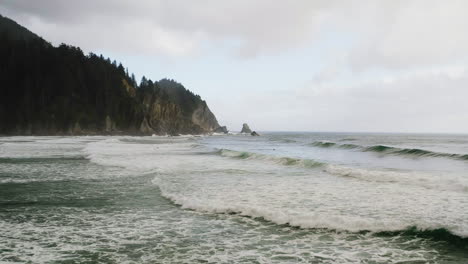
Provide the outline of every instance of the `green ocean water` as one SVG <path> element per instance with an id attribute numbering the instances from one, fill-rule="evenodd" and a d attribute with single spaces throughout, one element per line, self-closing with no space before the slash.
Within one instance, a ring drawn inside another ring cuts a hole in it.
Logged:
<path id="1" fill-rule="evenodd" d="M 343 139 L 354 137 L 350 142 L 366 147 L 397 141 L 404 145 L 390 144 L 394 148 L 416 147 L 435 153 L 463 154 L 463 143 L 458 142 L 451 150 L 448 142 L 464 139 L 457 137 L 418 138 L 417 146 L 409 139 L 402 140 L 400 136 L 376 135 L 372 136 L 323 134 L 270 133 L 259 139 L 238 135 L 203 137 L 0 137 L 0 263 L 468 263 L 468 193 L 465 161 L 445 155 L 402 156 L 394 153 L 372 153 L 366 150 L 315 146 L 313 142 L 324 140 L 341 144 Z"/>

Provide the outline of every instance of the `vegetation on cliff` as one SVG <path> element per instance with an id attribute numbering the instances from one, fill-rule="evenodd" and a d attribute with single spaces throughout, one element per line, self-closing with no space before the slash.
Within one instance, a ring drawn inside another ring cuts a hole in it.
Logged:
<path id="1" fill-rule="evenodd" d="M 9 19 L 0 16 L 0 83 L 1 87 L 0 106 L 0 134 L 39 134 L 146 133 L 170 134 L 183 133 L 203 133 L 212 131 L 219 126 L 214 115 L 210 111 L 205 101 L 173 80 L 165 79 L 155 82 L 144 77 L 138 85 L 134 75 L 130 75 L 123 65 L 92 53 L 85 55 L 80 48 L 63 44 L 56 47 Z"/>

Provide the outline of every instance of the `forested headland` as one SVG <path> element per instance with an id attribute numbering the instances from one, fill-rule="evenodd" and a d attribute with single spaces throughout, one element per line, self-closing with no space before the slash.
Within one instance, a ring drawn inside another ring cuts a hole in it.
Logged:
<path id="1" fill-rule="evenodd" d="M 0 83 L 1 87 L 0 106 L 0 134 L 31 135 L 97 134 L 196 134 L 212 132 L 219 127 L 216 118 L 207 106 L 206 102 L 176 81 L 168 79 L 153 81 L 145 77 L 138 83 L 123 65 L 97 54 L 84 54 L 80 48 L 64 44 L 55 47 L 45 40 L 8 18 L 0 16 Z"/>

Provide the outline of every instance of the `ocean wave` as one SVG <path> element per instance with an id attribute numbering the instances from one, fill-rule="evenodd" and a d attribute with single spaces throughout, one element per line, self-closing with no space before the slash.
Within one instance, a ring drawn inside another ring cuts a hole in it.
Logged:
<path id="1" fill-rule="evenodd" d="M 320 162 L 312 160 L 287 157 L 281 157 L 275 156 L 256 153 L 248 152 L 237 151 L 226 149 L 221 149 L 215 152 L 215 153 L 220 155 L 224 157 L 228 157 L 232 158 L 243 159 L 260 160 L 272 162 L 278 164 L 289 166 L 298 166 L 310 168 L 315 168 L 323 166 L 325 164 Z"/>
<path id="2" fill-rule="evenodd" d="M 326 141 L 317 141 L 312 143 L 309 145 L 313 146 L 325 148 L 328 148 L 336 146 L 337 144 L 332 142 Z"/>
<path id="3" fill-rule="evenodd" d="M 312 169 L 320 169 L 329 174 L 340 177 L 353 178 L 359 180 L 370 182 L 375 182 L 408 185 L 444 191 L 452 191 L 465 193 L 468 192 L 468 183 L 464 178 L 437 177 L 434 175 L 423 172 L 409 171 L 402 171 L 381 169 L 357 168 L 340 165 L 326 163 L 308 159 L 303 159 L 287 157 L 281 157 L 263 154 L 248 152 L 237 151 L 226 149 L 221 149 L 212 153 L 225 157 L 246 160 L 253 160 L 269 162 L 280 165 L 289 166 L 294 166 Z"/>
<path id="4" fill-rule="evenodd" d="M 192 210 L 203 213 L 237 215 L 265 221 L 280 225 L 295 227 L 303 229 L 323 229 L 337 232 L 364 233 L 370 233 L 377 236 L 408 236 L 424 238 L 440 241 L 445 241 L 449 243 L 468 248 L 468 233 L 462 230 L 452 227 L 426 223 L 410 224 L 404 222 L 391 219 L 376 219 L 347 215 L 338 215 L 323 213 L 306 213 L 298 214 L 287 209 L 272 209 L 264 207 L 258 207 L 254 205 L 235 205 L 213 200 L 201 200 L 193 197 L 189 197 L 168 191 L 158 178 L 156 178 L 152 181 L 161 189 L 161 195 L 175 204 L 180 206 L 184 209 Z"/>
<path id="5" fill-rule="evenodd" d="M 374 152 L 384 154 L 405 156 L 420 157 L 441 157 L 454 159 L 468 161 L 468 154 L 446 153 L 440 152 L 436 152 L 422 149 L 414 148 L 401 148 L 383 145 L 364 146 L 352 144 L 338 144 L 333 142 L 325 141 L 317 141 L 312 143 L 308 144 L 309 146 L 325 148 L 332 148 L 332 147 L 344 149 L 358 149 L 364 152 Z"/>
<path id="6" fill-rule="evenodd" d="M 402 230 L 394 231 L 384 231 L 373 233 L 377 236 L 392 236 L 390 237 L 399 236 L 410 236 L 429 239 L 436 241 L 443 241 L 448 243 L 459 247 L 468 249 L 468 235 L 466 234 L 462 235 L 458 235 L 454 233 L 448 229 L 443 227 L 428 229 L 423 229 L 416 226 L 411 226 Z"/>

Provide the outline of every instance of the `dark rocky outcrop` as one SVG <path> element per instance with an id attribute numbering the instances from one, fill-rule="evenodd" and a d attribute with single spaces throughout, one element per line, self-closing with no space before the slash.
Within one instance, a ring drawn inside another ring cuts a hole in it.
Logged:
<path id="1" fill-rule="evenodd" d="M 121 64 L 91 53 L 86 56 L 79 48 L 63 44 L 56 48 L 41 38 L 8 18 L 0 16 L 0 134 L 49 135 L 84 134 L 193 134 L 210 133 L 220 127 L 215 116 L 201 97 L 188 90 L 181 84 L 169 79 L 164 79 L 154 82 L 144 77 L 138 85 L 135 79 Z"/>
<path id="2" fill-rule="evenodd" d="M 249 127 L 247 123 L 244 123 L 242 128 L 241 133 L 245 133 L 249 134 L 253 132 L 252 131 Z"/>
<path id="3" fill-rule="evenodd" d="M 251 132 L 251 136 L 260 136 L 256 131 L 252 131 L 254 132 Z"/>
<path id="4" fill-rule="evenodd" d="M 148 126 L 152 128 L 156 134 L 198 134 L 212 132 L 219 126 L 215 116 L 210 110 L 205 101 L 201 100 L 199 96 L 195 95 L 186 89 L 180 84 L 172 80 L 164 79 L 155 83 L 151 89 L 144 89 L 140 96 L 142 100 L 144 115 L 148 121 Z"/>
<path id="5" fill-rule="evenodd" d="M 226 126 L 221 126 L 217 128 L 213 131 L 216 133 L 222 133 L 227 134 L 229 132 Z"/>

